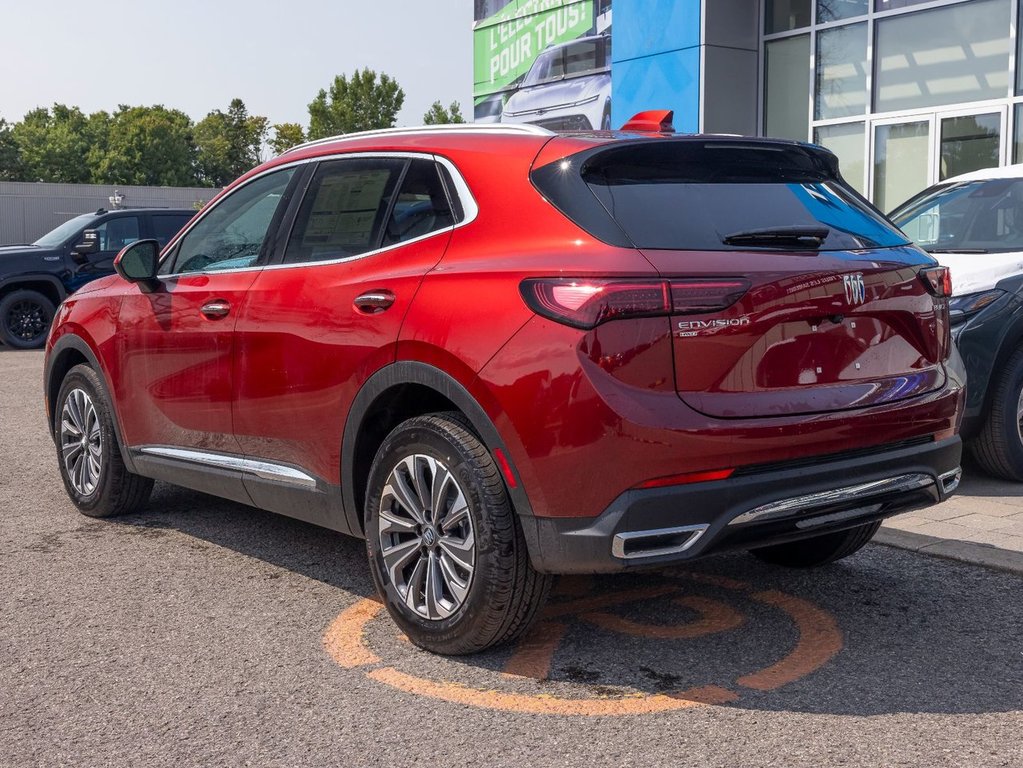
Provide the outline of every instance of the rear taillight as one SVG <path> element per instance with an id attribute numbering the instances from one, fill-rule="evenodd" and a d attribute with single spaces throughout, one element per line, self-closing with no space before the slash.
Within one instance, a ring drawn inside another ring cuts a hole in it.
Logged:
<path id="1" fill-rule="evenodd" d="M 919 275 L 931 294 L 938 297 L 947 298 L 952 295 L 952 286 L 951 275 L 949 267 L 939 266 L 937 267 L 930 267 L 920 270 Z"/>
<path id="2" fill-rule="evenodd" d="M 525 280 L 521 285 L 521 293 L 528 306 L 538 314 L 561 323 L 588 330 L 606 321 L 630 318 L 702 313 L 723 310 L 737 301 L 749 290 L 750 282 L 743 279 L 696 279 L 654 280 L 550 278 Z"/>

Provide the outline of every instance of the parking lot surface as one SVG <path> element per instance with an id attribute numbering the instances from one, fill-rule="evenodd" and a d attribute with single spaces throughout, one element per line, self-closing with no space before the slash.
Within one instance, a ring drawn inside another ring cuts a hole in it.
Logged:
<path id="1" fill-rule="evenodd" d="M 690 567 L 643 575 L 563 579 L 535 633 L 516 646 L 472 657 L 441 658 L 419 651 L 403 639 L 375 601 L 361 542 L 298 522 L 170 486 L 158 485 L 145 515 L 96 521 L 79 515 L 64 495 L 41 410 L 41 353 L 0 353 L 0 765 L 254 765 L 258 766 L 403 765 L 998 766 L 1023 767 L 1023 576 L 877 545 L 827 569 L 810 572 L 776 570 L 740 553 L 699 562 Z"/>

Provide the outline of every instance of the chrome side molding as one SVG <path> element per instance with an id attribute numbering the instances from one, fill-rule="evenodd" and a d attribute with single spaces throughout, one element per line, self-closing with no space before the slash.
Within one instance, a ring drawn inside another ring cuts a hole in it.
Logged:
<path id="1" fill-rule="evenodd" d="M 676 554 L 686 551 L 694 545 L 708 528 L 707 524 L 616 533 L 612 541 L 612 555 L 620 559 L 634 559 Z"/>
<path id="2" fill-rule="evenodd" d="M 925 488 L 936 485 L 933 476 L 921 473 L 911 473 L 888 478 L 781 500 L 762 505 L 737 516 L 729 522 L 730 526 L 787 517 L 803 511 L 889 493 L 911 491 Z"/>
<path id="3" fill-rule="evenodd" d="M 250 459 L 231 455 L 164 446 L 141 446 L 133 450 L 144 455 L 175 460 L 203 466 L 236 471 L 266 480 L 275 481 L 307 489 L 314 489 L 318 486 L 315 477 L 293 467 L 267 461 Z"/>

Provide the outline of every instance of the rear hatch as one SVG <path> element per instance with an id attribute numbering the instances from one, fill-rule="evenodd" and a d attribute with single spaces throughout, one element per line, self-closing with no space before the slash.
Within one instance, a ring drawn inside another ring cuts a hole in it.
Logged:
<path id="1" fill-rule="evenodd" d="M 648 259 L 673 289 L 671 322 L 675 383 L 680 397 L 695 410 L 718 418 L 747 418 L 828 412 L 897 401 L 941 388 L 945 377 L 943 364 L 949 349 L 946 301 L 934 296 L 919 272 L 935 263 L 841 181 L 833 155 L 817 148 L 793 143 L 692 137 L 611 144 L 577 159 L 580 178 L 614 226 L 576 201 L 568 215 L 605 240 L 614 240 L 614 227 Z"/>

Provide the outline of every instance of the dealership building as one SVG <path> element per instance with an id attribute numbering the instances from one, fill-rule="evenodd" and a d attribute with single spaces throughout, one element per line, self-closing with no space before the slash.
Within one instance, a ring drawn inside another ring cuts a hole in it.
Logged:
<path id="1" fill-rule="evenodd" d="M 611 126 L 618 127 L 639 110 L 673 108 L 677 131 L 759 135 L 816 141 L 838 155 L 845 178 L 886 211 L 932 183 L 972 170 L 1023 161 L 1023 64 L 1017 31 L 1022 0 L 612 0 L 573 0 L 477 0 L 474 31 L 476 119 L 545 123 L 560 115 L 565 127 L 600 126 L 595 103 L 606 101 Z"/>

